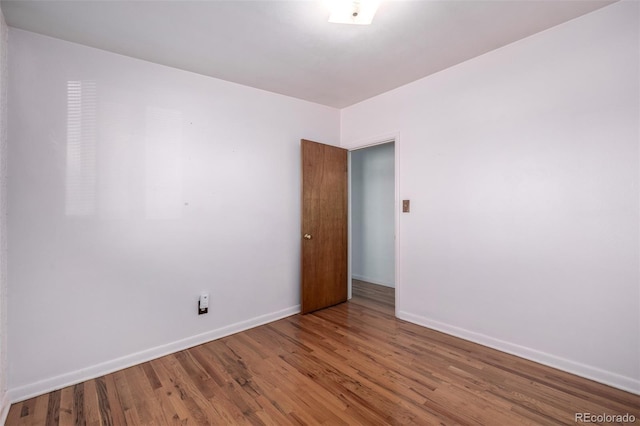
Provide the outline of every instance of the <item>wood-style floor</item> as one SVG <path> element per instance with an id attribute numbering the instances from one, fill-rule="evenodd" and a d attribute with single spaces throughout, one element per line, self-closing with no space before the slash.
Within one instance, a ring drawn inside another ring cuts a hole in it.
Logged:
<path id="1" fill-rule="evenodd" d="M 631 413 L 640 420 L 640 397 L 528 361 L 396 319 L 393 314 L 393 290 L 355 281 L 353 299 L 347 303 L 308 315 L 297 315 L 13 405 L 10 410 L 6 425 L 233 425 L 238 424 L 299 425 L 467 424 L 491 425 L 558 424 L 575 425 L 574 413 L 613 414 Z"/>

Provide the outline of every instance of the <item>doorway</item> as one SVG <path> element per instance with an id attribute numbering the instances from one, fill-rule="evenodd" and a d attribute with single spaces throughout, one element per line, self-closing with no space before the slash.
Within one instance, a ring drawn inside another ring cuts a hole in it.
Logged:
<path id="1" fill-rule="evenodd" d="M 350 151 L 350 203 L 349 207 L 350 217 L 350 268 L 349 293 L 350 297 L 365 298 L 368 302 L 382 304 L 395 310 L 396 276 L 396 195 L 396 148 L 394 140 L 357 149 Z"/>

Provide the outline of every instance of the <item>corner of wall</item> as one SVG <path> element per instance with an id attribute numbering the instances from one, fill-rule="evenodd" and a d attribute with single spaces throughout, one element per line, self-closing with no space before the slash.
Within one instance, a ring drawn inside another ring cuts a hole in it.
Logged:
<path id="1" fill-rule="evenodd" d="M 6 309 L 7 305 L 7 253 L 6 234 L 7 228 L 6 223 L 7 209 L 6 205 L 7 153 L 7 81 L 8 67 L 7 62 L 8 40 L 8 29 L 0 7 L 0 423 L 4 424 L 10 403 L 7 391 L 7 315 Z"/>

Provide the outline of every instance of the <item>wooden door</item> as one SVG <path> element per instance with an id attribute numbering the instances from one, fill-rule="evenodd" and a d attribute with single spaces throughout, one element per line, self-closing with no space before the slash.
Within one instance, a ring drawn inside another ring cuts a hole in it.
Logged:
<path id="1" fill-rule="evenodd" d="M 302 313 L 307 313 L 347 301 L 347 278 L 348 222 L 347 192 L 348 185 L 347 162 L 347 150 L 302 139 L 302 224 L 301 299 Z"/>

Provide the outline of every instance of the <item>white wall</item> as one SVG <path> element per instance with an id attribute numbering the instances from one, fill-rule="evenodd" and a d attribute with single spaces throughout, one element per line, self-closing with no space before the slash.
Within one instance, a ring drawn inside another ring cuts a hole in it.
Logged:
<path id="1" fill-rule="evenodd" d="M 395 279 L 395 206 L 394 143 L 388 143 L 351 152 L 351 169 L 352 267 L 353 278 L 391 287 L 394 287 Z"/>
<path id="2" fill-rule="evenodd" d="M 339 137 L 337 110 L 16 30 L 11 30 L 9 46 L 9 303 L 10 393 L 16 400 L 295 312 L 299 297 L 299 138 L 335 143 Z M 342 111 L 342 145 L 351 148 L 382 134 L 400 134 L 400 197 L 412 199 L 412 213 L 401 215 L 400 315 L 406 319 L 639 392 L 640 352 L 638 105 L 638 5 L 624 1 Z M 196 297 L 202 289 L 213 294 L 210 314 L 196 316 Z"/>
<path id="3" fill-rule="evenodd" d="M 137 60 L 11 28 L 9 35 L 9 330 L 9 385 L 13 400 L 23 398 L 280 317 L 289 315 L 299 310 L 300 138 L 339 143 L 339 110 Z M 202 289 L 211 292 L 209 315 L 197 316 L 196 301 Z"/>
<path id="4" fill-rule="evenodd" d="M 412 200 L 412 212 L 401 215 L 398 313 L 402 318 L 640 393 L 639 115 L 639 3 L 623 1 L 341 111 L 343 147 L 351 148 L 378 135 L 398 132 L 400 198 Z"/>
<path id="5" fill-rule="evenodd" d="M 0 424 L 3 424 L 9 409 L 9 403 L 7 389 L 7 375 L 8 371 L 7 358 L 7 202 L 7 102 L 8 66 L 7 62 L 8 42 L 8 28 L 0 8 Z"/>

